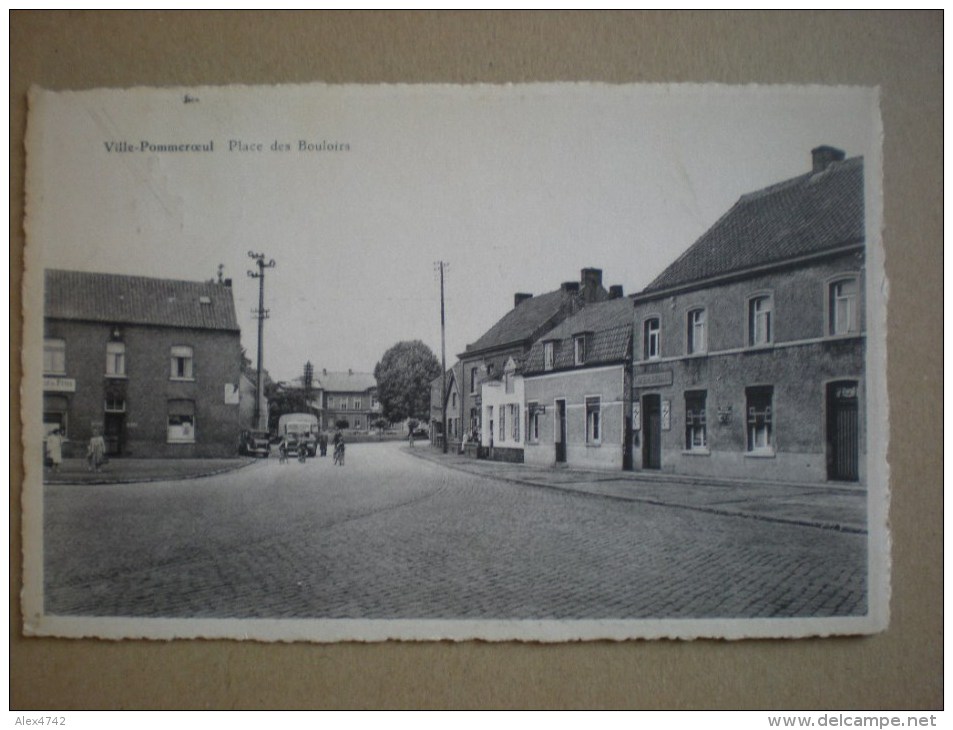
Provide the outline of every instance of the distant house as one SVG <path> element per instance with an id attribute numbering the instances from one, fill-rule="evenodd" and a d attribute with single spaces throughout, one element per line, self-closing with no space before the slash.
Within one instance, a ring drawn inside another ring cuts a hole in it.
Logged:
<path id="1" fill-rule="evenodd" d="M 460 383 L 461 410 L 468 432 L 483 434 L 481 385 L 486 380 L 499 377 L 509 359 L 520 363 L 535 341 L 566 318 L 590 303 L 606 300 L 610 294 L 602 285 L 602 269 L 586 268 L 581 271 L 581 282 L 566 282 L 558 289 L 538 296 L 522 293 L 515 294 L 513 308 L 459 355 L 462 379 Z"/>
<path id="2" fill-rule="evenodd" d="M 662 274 L 634 298 L 635 358 L 633 373 L 635 468 L 685 474 L 720 475 L 785 480 L 864 482 L 865 476 L 866 348 L 864 178 L 863 158 L 846 159 L 843 152 L 829 147 L 814 148 L 811 172 L 745 195 Z"/>
<path id="3" fill-rule="evenodd" d="M 446 371 L 446 382 L 442 375 L 431 381 L 431 388 L 430 439 L 432 444 L 442 446 L 444 434 L 443 417 L 443 399 L 440 392 L 446 383 L 447 430 L 448 448 L 458 450 L 464 433 L 461 408 L 462 402 L 459 385 L 460 364 L 459 362 Z"/>
<path id="4" fill-rule="evenodd" d="M 338 421 L 348 421 L 347 429 L 366 432 L 373 430 L 375 421 L 382 416 L 381 407 L 377 397 L 377 384 L 373 374 L 351 370 L 337 372 L 324 370 L 315 373 L 316 389 L 320 391 L 319 414 L 322 430 L 334 430 Z"/>
<path id="5" fill-rule="evenodd" d="M 241 345 L 230 281 L 207 283 L 76 271 L 46 270 L 45 285 L 43 374 L 44 378 L 43 419 L 46 433 L 57 427 L 67 435 L 67 455 L 82 456 L 94 430 L 104 434 L 108 453 L 113 456 L 162 457 L 201 457 L 234 455 L 240 429 Z"/>
<path id="6" fill-rule="evenodd" d="M 241 372 L 240 387 L 240 422 L 243 429 L 252 430 L 267 430 L 267 425 L 269 421 L 269 403 L 266 394 L 266 387 L 272 381 L 263 368 L 262 389 L 259 401 L 259 420 L 255 419 L 255 403 L 257 382 L 256 371 L 249 369 Z"/>
<path id="7" fill-rule="evenodd" d="M 634 308 L 632 300 L 623 296 L 621 289 L 613 287 L 611 300 L 589 305 L 564 321 L 533 344 L 523 368 L 523 381 L 526 416 L 524 462 L 541 465 L 567 465 L 587 468 L 616 469 L 631 468 L 632 425 L 630 412 L 632 332 Z"/>

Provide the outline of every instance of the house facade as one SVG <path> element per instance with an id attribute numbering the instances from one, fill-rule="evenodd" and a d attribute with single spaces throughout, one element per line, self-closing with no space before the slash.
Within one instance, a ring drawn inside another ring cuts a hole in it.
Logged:
<path id="1" fill-rule="evenodd" d="M 528 354 L 524 368 L 525 436 L 524 459 L 526 463 L 547 466 L 564 464 L 584 468 L 621 470 L 632 468 L 631 380 L 633 301 L 614 288 L 612 300 L 590 305 L 567 319 L 536 342 Z"/>
<path id="2" fill-rule="evenodd" d="M 443 399 L 441 395 L 445 382 L 447 391 L 446 407 L 448 450 L 459 450 L 464 433 L 464 427 L 461 408 L 462 404 L 459 385 L 460 362 L 446 371 L 446 382 L 441 374 L 431 382 L 431 394 L 430 401 L 431 405 L 429 433 L 431 444 L 442 447 L 444 435 L 443 417 Z"/>
<path id="3" fill-rule="evenodd" d="M 489 459 L 520 463 L 524 462 L 524 442 L 526 430 L 524 423 L 525 405 L 524 380 L 518 369 L 516 362 L 511 356 L 504 365 L 500 378 L 484 381 L 481 386 L 482 422 L 485 426 L 482 431 L 480 443 Z"/>
<path id="4" fill-rule="evenodd" d="M 511 358 L 519 365 L 532 346 L 533 342 L 575 312 L 593 302 L 603 301 L 609 297 L 609 292 L 602 286 L 602 269 L 587 268 L 582 270 L 579 282 L 565 282 L 557 290 L 536 296 L 525 293 L 514 294 L 514 307 L 476 341 L 467 345 L 465 351 L 459 355 L 461 370 L 460 388 L 462 417 L 465 421 L 465 433 L 479 435 L 481 443 L 483 429 L 482 382 L 500 377 L 506 364 Z"/>
<path id="5" fill-rule="evenodd" d="M 632 380 L 633 457 L 635 469 L 675 473 L 794 481 L 863 483 L 866 479 L 865 386 L 865 252 L 863 159 L 845 159 L 843 152 L 827 147 L 813 149 L 812 172 L 742 197 L 714 226 L 634 299 L 635 358 Z"/>
<path id="6" fill-rule="evenodd" d="M 241 345 L 229 279 L 220 284 L 58 270 L 45 271 L 43 420 L 46 434 L 58 427 L 66 438 L 64 456 L 84 456 L 89 438 L 96 432 L 104 435 L 108 455 L 144 457 L 221 457 L 234 455 L 240 430 Z"/>
<path id="7" fill-rule="evenodd" d="M 373 374 L 350 370 L 337 372 L 324 370 L 314 375 L 320 406 L 319 410 L 319 419 L 322 430 L 335 430 L 337 421 L 348 421 L 347 430 L 368 432 L 374 430 L 374 422 L 380 418 L 382 414 L 380 403 L 377 397 L 377 384 Z"/>

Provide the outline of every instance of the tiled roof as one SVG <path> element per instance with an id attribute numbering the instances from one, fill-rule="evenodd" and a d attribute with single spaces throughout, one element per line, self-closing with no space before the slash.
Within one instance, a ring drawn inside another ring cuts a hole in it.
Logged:
<path id="1" fill-rule="evenodd" d="M 163 279 L 147 277 L 47 269 L 45 273 L 45 300 L 44 315 L 49 318 L 215 330 L 238 331 L 232 289 L 221 284 Z"/>
<path id="2" fill-rule="evenodd" d="M 643 290 L 644 294 L 747 269 L 835 249 L 864 239 L 863 158 L 857 157 L 832 164 L 820 172 L 806 174 L 745 195 L 682 255 Z"/>
<path id="3" fill-rule="evenodd" d="M 527 356 L 522 370 L 525 375 L 544 373 L 544 342 L 556 341 L 553 370 L 575 369 L 574 359 L 575 355 L 573 340 L 574 335 L 586 333 L 588 338 L 586 344 L 586 366 L 601 365 L 624 362 L 630 350 L 634 311 L 634 302 L 628 296 L 599 303 L 591 304 L 566 320 L 534 343 Z"/>
<path id="4" fill-rule="evenodd" d="M 579 297 L 576 293 L 567 292 L 561 289 L 527 299 L 512 309 L 475 342 L 467 346 L 467 352 L 476 352 L 495 347 L 524 341 L 530 338 L 544 325 L 559 314 L 562 307 L 573 297 Z"/>
<path id="5" fill-rule="evenodd" d="M 316 372 L 314 376 L 315 386 L 323 389 L 327 392 L 343 392 L 352 393 L 363 392 L 378 386 L 372 373 L 343 371 L 339 372 L 323 372 Z"/>

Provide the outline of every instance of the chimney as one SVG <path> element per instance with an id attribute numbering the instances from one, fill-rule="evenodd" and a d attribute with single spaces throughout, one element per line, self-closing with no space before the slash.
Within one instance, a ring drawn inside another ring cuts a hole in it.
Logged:
<path id="1" fill-rule="evenodd" d="M 326 368 L 322 368 L 322 373 L 325 377 L 327 375 L 327 371 Z"/>
<path id="2" fill-rule="evenodd" d="M 617 299 L 623 297 L 623 285 L 611 285 L 609 291 L 609 299 Z"/>
<path id="3" fill-rule="evenodd" d="M 524 301 L 533 297 L 532 293 L 515 293 L 514 298 L 514 308 L 520 305 Z"/>
<path id="4" fill-rule="evenodd" d="M 561 291 L 568 293 L 578 293 L 580 286 L 578 282 L 571 281 L 567 282 L 563 282 L 561 286 Z"/>
<path id="5" fill-rule="evenodd" d="M 824 171 L 828 166 L 834 162 L 839 162 L 845 160 L 845 151 L 829 146 L 824 145 L 815 148 L 811 150 L 812 158 L 812 173 L 818 173 Z"/>
<path id="6" fill-rule="evenodd" d="M 353 371 L 350 367 L 348 370 L 348 374 L 349 376 L 353 375 Z"/>
<path id="7" fill-rule="evenodd" d="M 597 268 L 585 268 L 581 270 L 581 282 L 584 287 L 590 289 L 598 289 L 602 284 L 602 270 Z"/>

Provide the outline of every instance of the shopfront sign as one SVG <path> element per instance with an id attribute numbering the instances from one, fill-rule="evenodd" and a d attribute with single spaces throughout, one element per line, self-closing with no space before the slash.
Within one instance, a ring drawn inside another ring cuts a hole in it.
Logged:
<path id="1" fill-rule="evenodd" d="M 634 388 L 644 388 L 668 386 L 672 385 L 673 381 L 673 373 L 670 369 L 665 371 L 649 372 L 636 374 L 633 381 Z"/>
<path id="2" fill-rule="evenodd" d="M 45 392 L 75 392 L 76 388 L 76 383 L 75 379 L 70 378 L 48 377 L 44 377 L 43 382 L 43 388 Z"/>

